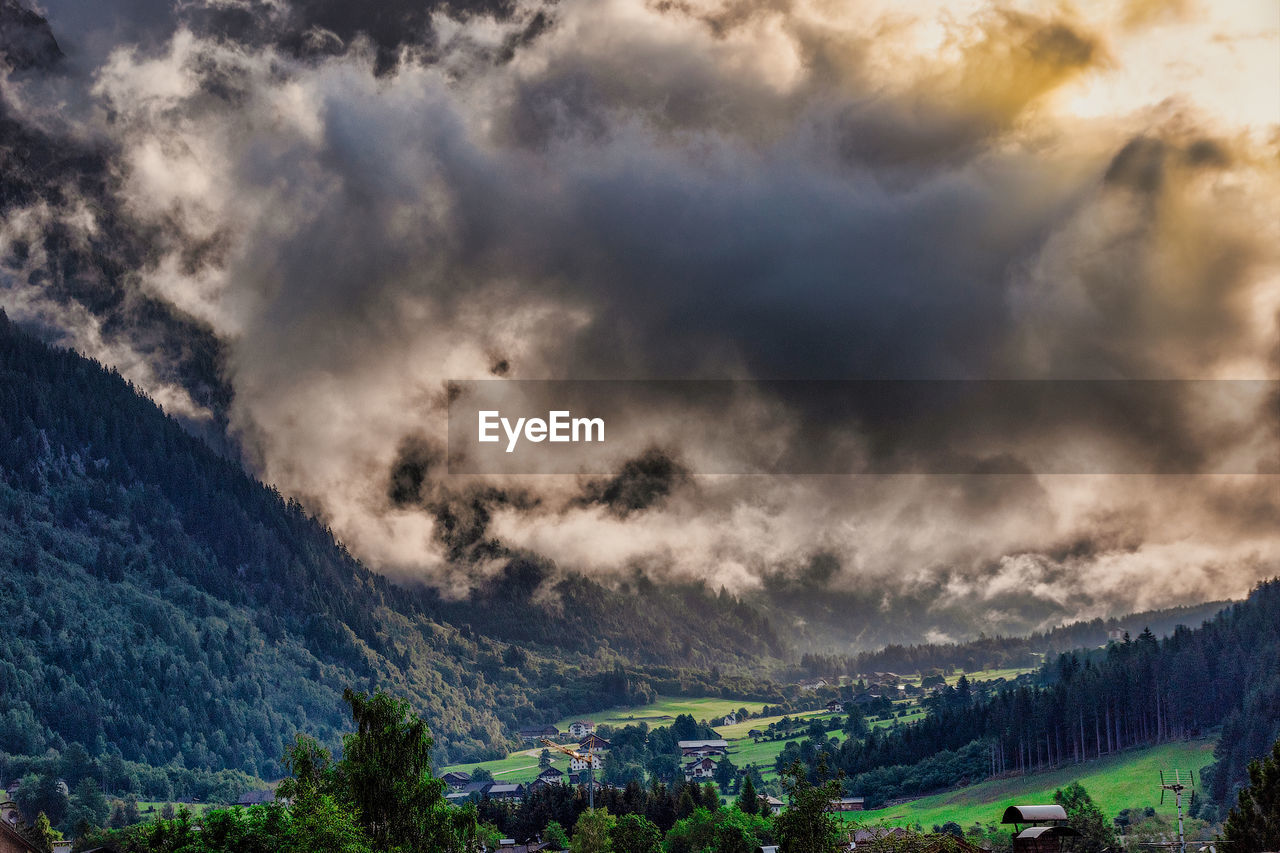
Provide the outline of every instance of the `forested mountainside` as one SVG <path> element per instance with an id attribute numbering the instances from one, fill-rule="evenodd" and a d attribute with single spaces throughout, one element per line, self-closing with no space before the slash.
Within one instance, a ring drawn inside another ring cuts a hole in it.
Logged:
<path id="1" fill-rule="evenodd" d="M 884 609 L 883 588 L 875 584 L 840 586 L 826 581 L 836 571 L 817 557 L 808 571 L 790 577 L 780 574 L 767 577 L 763 588 L 746 600 L 769 615 L 786 640 L 803 653 L 836 661 L 848 671 L 911 671 L 931 667 L 981 668 L 1025 665 L 1029 656 L 1105 643 L 1112 628 L 1138 633 L 1146 625 L 1159 636 L 1170 633 L 1178 624 L 1198 624 L 1230 602 L 1218 601 L 1074 622 L 1049 602 L 1030 598 L 1002 611 L 1002 623 L 994 628 L 979 609 L 951 599 L 946 589 L 930 584 L 894 598 L 891 610 Z M 920 644 L 922 625 L 955 641 Z"/>
<path id="2" fill-rule="evenodd" d="M 1230 600 L 1141 612 L 1107 619 L 1094 619 L 1070 623 L 1053 629 L 1024 636 L 986 636 L 960 643 L 891 644 L 880 649 L 853 655 L 806 653 L 801 656 L 801 669 L 807 676 L 837 676 L 886 671 L 900 673 L 959 670 L 967 672 L 1039 665 L 1045 655 L 1105 645 L 1115 633 L 1136 635 L 1145 628 L 1158 637 L 1169 636 L 1180 626 L 1200 624 L 1231 605 Z"/>
<path id="3" fill-rule="evenodd" d="M 1280 734 L 1280 581 L 1259 584 L 1245 602 L 1234 604 L 1198 628 L 1180 627 L 1162 641 L 1149 630 L 1100 650 L 1063 654 L 1043 666 L 1037 684 L 975 689 L 965 681 L 926 701 L 929 713 L 923 720 L 900 728 L 871 732 L 865 740 L 849 739 L 837 746 L 824 741 L 791 746 L 779 758 L 780 764 L 799 758 L 815 769 L 824 758 L 828 767 L 845 772 L 845 786 L 875 802 L 977 780 L 998 773 L 1025 771 L 1078 762 L 1131 747 L 1193 736 L 1220 725 L 1222 732 L 1212 768 L 1205 771 L 1204 790 L 1216 808 L 1227 808 L 1246 779 L 1247 762 L 1264 753 Z"/>
<path id="4" fill-rule="evenodd" d="M 193 437 L 116 374 L 74 353 L 46 346 L 0 315 L 0 605 L 6 632 L 0 647 L 0 752 L 27 756 L 80 743 L 95 757 L 114 751 L 126 761 L 197 768 L 235 768 L 268 778 L 277 775 L 284 746 L 299 729 L 333 744 L 342 723 L 341 689 L 377 684 L 409 699 L 437 733 L 439 762 L 499 754 L 512 744 L 516 727 L 683 688 L 780 698 L 774 687 L 732 676 L 735 663 L 782 652 L 767 623 L 748 607 L 698 588 L 648 589 L 626 598 L 579 577 L 557 581 L 563 612 L 529 602 L 544 569 L 515 560 L 498 582 L 469 602 L 444 603 L 424 591 L 405 590 L 365 568 L 295 502 L 287 501 Z M 705 683 L 717 663 L 726 672 L 717 684 Z"/>

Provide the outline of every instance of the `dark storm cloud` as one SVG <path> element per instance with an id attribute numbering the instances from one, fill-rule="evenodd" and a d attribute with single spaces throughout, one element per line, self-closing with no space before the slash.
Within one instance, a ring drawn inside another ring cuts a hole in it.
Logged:
<path id="1" fill-rule="evenodd" d="M 386 496 L 394 508 L 401 509 L 419 508 L 431 514 L 435 520 L 434 532 L 438 542 L 445 548 L 447 559 L 455 563 L 473 563 L 505 557 L 510 552 L 489 530 L 493 512 L 509 507 L 523 512 L 536 511 L 539 499 L 522 491 L 473 484 L 459 488 L 449 484 L 444 467 L 444 451 L 422 435 L 411 435 L 402 440 L 390 472 Z"/>
<path id="2" fill-rule="evenodd" d="M 984 612 L 1088 610 L 1109 595 L 1146 603 L 1142 579 L 1177 563 L 1230 564 L 1241 579 L 1276 548 L 1260 526 L 1275 503 L 1264 490 L 1206 480 L 1179 495 L 1121 480 L 1102 486 L 1035 477 L 1037 445 L 1077 450 L 1064 429 L 1023 435 L 996 454 L 930 445 L 930 436 L 783 393 L 743 394 L 730 411 L 747 419 L 729 448 L 754 460 L 835 444 L 880 461 L 924 451 L 948 459 L 952 478 L 703 482 L 690 473 L 715 452 L 680 423 L 704 410 L 658 401 L 646 411 L 669 454 L 647 455 L 643 434 L 604 478 L 511 482 L 451 479 L 443 468 L 443 415 L 456 378 L 1155 378 L 1250 375 L 1275 339 L 1263 274 L 1277 259 L 1266 229 L 1273 207 L 1274 151 L 1192 114 L 1056 119 L 1053 99 L 1071 84 L 1128 60 L 1118 33 L 1189 18 L 1183 3 L 1130 2 L 1109 18 L 1085 21 L 1059 6 L 1034 14 L 992 6 L 949 22 L 930 49 L 913 45 L 910 16 L 798 3 L 495 3 L 472 6 L 308 0 L 274 3 L 47 2 L 53 30 L 85 85 L 64 129 L 98 162 L 34 184 L 6 214 L 12 276 L 65 311 L 49 315 L 87 341 L 102 332 L 154 371 L 145 383 L 178 385 L 209 410 L 223 406 L 257 473 L 310 505 L 375 566 L 449 585 L 475 585 L 511 554 L 541 554 L 572 570 L 702 577 L 743 590 L 781 572 L 833 588 L 856 576 Z M 1221 448 L 1254 440 L 1265 425 L 1251 410 L 1232 418 L 1200 392 L 1135 402 L 1129 416 L 1094 431 L 1121 455 L 1173 470 L 1219 470 Z M 53 125 L 30 87 L 17 128 Z M 1194 596 L 1209 569 L 1159 594 Z M 1248 535 L 1214 538 L 1234 510 Z"/>
<path id="3" fill-rule="evenodd" d="M 14 0 L 0 0 L 0 56 L 9 67 L 19 71 L 34 68 L 51 69 L 64 57 L 46 19 Z"/>
<path id="4" fill-rule="evenodd" d="M 0 95 L 0 154 L 5 166 L 0 181 L 0 210 L 9 220 L 7 251 L 0 264 L 7 281 L 48 301 L 48 307 L 27 318 L 58 343 L 77 346 L 90 355 L 113 363 L 116 349 L 122 347 L 147 363 L 145 372 L 125 374 L 154 393 L 161 386 L 181 388 L 191 404 L 164 396 L 173 414 L 199 422 L 202 414 L 213 414 L 216 429 L 201 432 L 219 445 L 232 392 L 222 376 L 224 347 L 208 327 L 158 296 L 140 291 L 136 275 L 154 260 L 155 230 L 135 221 L 119 202 L 112 162 L 119 150 L 103 137 L 80 138 L 29 122 Z M 56 77 L 61 75 L 60 51 L 42 19 L 9 3 L 3 9 L 2 30 L 14 68 L 51 70 Z M 185 242 L 187 268 L 201 264 L 214 247 Z M 95 319 L 91 339 L 76 334 L 85 329 L 76 311 Z M 94 224 L 88 234 L 82 229 L 87 212 Z"/>
<path id="5" fill-rule="evenodd" d="M 273 46 L 302 59 L 342 55 L 363 39 L 372 45 L 374 71 L 382 76 L 394 72 L 403 51 L 428 49 L 435 43 L 431 17 L 443 13 L 465 18 L 472 16 L 510 17 L 517 7 L 511 0 L 384 0 L 372 4 L 344 0 L 261 0 L 176 2 L 172 0 L 44 0 L 41 4 L 56 31 L 65 34 L 74 60 L 87 70 L 99 65 L 111 50 L 124 46 L 152 53 L 180 28 L 189 28 L 200 35 L 255 47 Z M 526 38 L 545 25 L 545 16 L 531 26 Z"/>
<path id="6" fill-rule="evenodd" d="M 584 484 L 581 495 L 574 502 L 581 506 L 602 505 L 613 515 L 621 518 L 662 505 L 674 490 L 689 482 L 691 474 L 673 455 L 659 448 L 649 448 L 637 457 L 625 461 L 616 475 L 607 479 L 593 479 Z"/>

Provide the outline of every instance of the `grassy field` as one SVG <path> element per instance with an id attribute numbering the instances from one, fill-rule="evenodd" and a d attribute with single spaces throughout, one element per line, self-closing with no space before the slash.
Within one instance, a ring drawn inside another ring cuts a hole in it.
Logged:
<path id="1" fill-rule="evenodd" d="M 692 714 L 698 721 L 715 719 L 743 707 L 758 714 L 764 703 L 751 701 L 713 698 L 683 698 L 662 697 L 655 703 L 640 707 L 608 710 L 592 714 L 579 715 L 560 721 L 557 727 L 564 731 L 572 721 L 581 719 L 617 727 L 645 722 L 652 727 L 669 725 L 678 714 Z M 784 742 L 753 744 L 746 734 L 752 729 L 763 728 L 783 717 L 774 716 L 765 718 L 754 718 L 736 725 L 716 728 L 723 738 L 731 742 L 730 755 L 735 764 L 757 763 L 771 771 L 774 760 L 784 746 Z M 536 763 L 542 747 L 534 747 L 513 753 L 500 760 L 452 765 L 442 768 L 440 772 L 460 771 L 469 773 L 482 766 L 490 770 L 498 781 L 530 782 L 540 773 Z M 831 716 L 825 710 L 795 713 L 791 717 L 825 719 Z M 568 760 L 553 751 L 553 765 L 568 773 Z"/>
<path id="2" fill-rule="evenodd" d="M 752 713 L 759 713 L 765 703 L 731 699 L 672 697 L 660 697 L 658 701 L 647 706 L 607 710 L 591 714 L 579 715 L 560 721 L 556 726 L 564 731 L 575 720 L 582 719 L 618 727 L 644 722 L 653 727 L 669 725 L 678 714 L 690 714 L 699 721 L 716 719 L 745 706 Z M 787 741 L 753 743 L 747 733 L 754 729 L 762 729 L 782 719 L 781 715 L 752 719 L 730 726 L 716 726 L 716 731 L 730 743 L 730 758 L 736 765 L 757 764 L 766 778 L 774 778 L 773 763 Z M 473 763 L 452 765 L 442 768 L 440 772 L 459 771 L 470 773 L 482 766 L 490 770 L 498 781 L 529 782 L 538 776 L 537 759 L 542 747 L 535 747 L 512 753 L 504 759 Z M 908 716 L 900 719 L 873 721 L 871 725 L 881 729 L 897 722 L 909 722 L 923 716 L 923 711 L 908 701 L 895 702 L 895 708 L 909 710 Z M 790 714 L 791 719 L 814 720 L 828 720 L 832 715 L 823 709 Z M 557 756 L 553 761 L 554 766 L 568 773 L 567 759 Z M 803 740 L 806 734 L 798 729 L 791 740 Z M 841 732 L 831 732 L 829 736 L 844 737 Z"/>
<path id="3" fill-rule="evenodd" d="M 599 724 L 608 724 L 616 727 L 645 722 L 652 726 L 669 724 L 678 714 L 690 714 L 699 721 L 722 717 L 743 707 L 747 708 L 751 713 L 759 713 L 765 703 L 731 699 L 707 698 L 685 698 L 659 697 L 658 701 L 647 706 L 608 710 L 590 714 L 578 715 L 561 720 L 556 726 L 562 730 L 576 720 L 586 720 Z"/>
<path id="4" fill-rule="evenodd" d="M 926 828 L 951 820 L 967 827 L 976 821 L 985 824 L 998 823 L 1005 807 L 1012 804 L 1051 803 L 1054 791 L 1076 780 L 1080 781 L 1107 816 L 1112 817 L 1123 808 L 1159 807 L 1158 771 L 1177 768 L 1199 770 L 1212 760 L 1214 740 L 1203 739 L 1159 746 L 1046 772 L 984 782 L 954 791 L 923 798 L 883 809 L 858 813 L 845 813 L 843 817 L 865 823 L 880 823 L 909 826 L 918 822 Z M 1167 801 L 1162 813 L 1173 814 L 1172 804 Z"/>
<path id="5" fill-rule="evenodd" d="M 518 782 L 527 783 L 533 781 L 541 771 L 538 767 L 538 759 L 542 746 L 513 753 L 503 759 L 483 762 L 453 765 L 441 769 L 440 773 L 459 771 L 472 774 L 477 767 L 485 767 L 491 772 L 496 780 L 504 782 Z M 569 761 L 567 757 L 552 750 L 552 765 L 565 773 L 569 773 Z"/>
<path id="6" fill-rule="evenodd" d="M 638 707 L 618 708 L 570 717 L 558 722 L 556 727 L 563 731 L 573 722 L 580 719 L 618 727 L 644 722 L 652 727 L 667 726 L 680 714 L 689 714 L 699 721 L 711 721 L 744 707 L 758 714 L 766 703 L 735 699 L 672 697 L 660 697 L 655 703 Z M 786 741 L 755 743 L 747 736 L 752 729 L 763 729 L 783 718 L 779 715 L 762 718 L 752 718 L 731 726 L 716 726 L 716 731 L 730 743 L 730 759 L 737 765 L 756 764 L 767 779 L 775 776 L 773 766 Z M 486 767 L 499 781 L 530 782 L 538 776 L 537 759 L 542 747 L 534 747 L 513 753 L 503 759 L 483 762 L 452 765 L 442 768 L 441 772 L 458 771 L 471 773 L 478 767 Z M 873 727 L 883 728 L 920 719 L 925 713 L 911 700 L 894 700 L 895 711 L 908 711 L 905 717 L 870 722 Z M 997 678 L 1012 678 L 1027 669 L 1001 669 L 970 673 L 970 680 L 989 680 Z M 789 714 L 792 719 L 825 720 L 831 717 L 824 709 Z M 568 772 L 567 759 L 557 755 L 552 764 L 563 771 Z M 798 729 L 790 739 L 803 740 L 806 735 Z M 947 678 L 952 684 L 960 675 Z M 838 731 L 829 736 L 844 737 Z"/>
<path id="7" fill-rule="evenodd" d="M 140 812 L 145 820 L 151 820 L 158 816 L 166 804 L 164 801 L 139 801 L 137 804 Z M 228 804 L 212 803 L 171 803 L 176 810 L 184 807 L 196 815 L 202 815 L 209 809 L 226 808 Z"/>
<path id="8" fill-rule="evenodd" d="M 943 676 L 945 683 L 954 686 L 962 674 L 972 683 L 982 681 L 992 681 L 998 679 L 1012 680 L 1023 674 L 1036 671 L 1040 665 L 1027 665 L 1019 667 L 999 668 L 960 673 L 959 671 Z M 912 673 L 898 673 L 902 683 L 907 684 L 919 685 L 923 679 L 920 675 Z"/>
<path id="9" fill-rule="evenodd" d="M 747 739 L 750 731 L 755 729 L 764 730 L 769 725 L 783 719 L 782 715 L 759 718 L 753 718 L 732 726 L 716 726 L 715 729 L 724 739 L 729 741 Z M 787 715 L 792 719 L 800 719 L 807 720 L 811 718 L 826 719 L 830 717 L 827 710 L 818 710 L 797 712 Z"/>
<path id="10" fill-rule="evenodd" d="M 737 767 L 743 767 L 749 764 L 755 764 L 760 770 L 762 777 L 769 781 L 777 776 L 774 766 L 777 757 L 785 747 L 786 740 L 755 743 L 749 739 L 740 741 L 730 741 L 729 758 Z M 845 735 L 842 731 L 827 732 L 828 737 L 843 741 Z M 799 741 L 805 739 L 803 734 L 787 740 Z"/>

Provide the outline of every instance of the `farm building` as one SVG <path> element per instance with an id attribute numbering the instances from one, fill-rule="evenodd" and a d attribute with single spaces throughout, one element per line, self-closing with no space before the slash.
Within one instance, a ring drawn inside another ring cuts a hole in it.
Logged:
<path id="1" fill-rule="evenodd" d="M 590 734 L 579 740 L 579 747 L 584 750 L 591 752 L 607 751 L 610 747 L 610 742 L 594 734 Z"/>
<path id="2" fill-rule="evenodd" d="M 1002 816 L 1002 824 L 1014 824 L 1013 846 L 1015 853 L 1060 853 L 1063 848 L 1063 839 L 1078 836 L 1079 832 L 1066 825 L 1067 817 L 1065 810 L 1061 805 L 1016 805 L 1008 807 Z M 1024 829 L 1022 824 L 1031 824 Z"/>
<path id="3" fill-rule="evenodd" d="M 864 804 L 865 802 L 863 797 L 845 797 L 832 800 L 829 807 L 829 811 L 837 812 L 860 811 L 864 810 Z"/>
<path id="4" fill-rule="evenodd" d="M 690 740 L 678 742 L 682 757 L 687 758 L 728 755 L 728 744 L 726 740 L 719 740 Z"/>
<path id="5" fill-rule="evenodd" d="M 444 774 L 441 778 L 444 783 L 452 790 L 456 790 L 472 781 L 470 774 L 465 772 L 453 771 Z"/>
<path id="6" fill-rule="evenodd" d="M 501 800 L 518 800 L 523 799 L 525 792 L 525 785 L 517 783 L 497 783 L 490 786 L 486 794 L 490 799 Z"/>
<path id="7" fill-rule="evenodd" d="M 565 775 L 562 771 L 555 767 L 548 767 L 539 774 L 537 779 L 548 783 L 561 784 L 565 784 Z"/>
<path id="8" fill-rule="evenodd" d="M 562 733 L 554 726 L 547 725 L 520 729 L 518 734 L 521 740 L 528 743 L 536 743 L 544 738 L 552 740 L 558 739 Z"/>

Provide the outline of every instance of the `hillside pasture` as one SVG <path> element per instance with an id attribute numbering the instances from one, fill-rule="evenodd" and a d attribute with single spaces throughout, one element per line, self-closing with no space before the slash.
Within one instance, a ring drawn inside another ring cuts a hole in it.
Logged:
<path id="1" fill-rule="evenodd" d="M 954 821 L 966 827 L 975 823 L 998 824 L 1004 810 L 1008 805 L 1052 803 L 1053 791 L 1079 780 L 1109 819 L 1125 808 L 1155 807 L 1166 816 L 1174 814 L 1172 802 L 1167 797 L 1164 807 L 1160 807 L 1159 770 L 1179 769 L 1199 771 L 1212 760 L 1215 739 L 1200 739 L 1128 751 L 1101 759 L 1042 772 L 992 780 L 872 811 L 842 814 L 843 819 L 861 823 L 911 826 L 918 822 L 927 829 L 947 821 Z"/>

